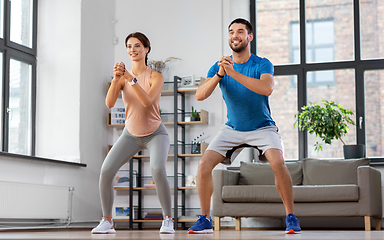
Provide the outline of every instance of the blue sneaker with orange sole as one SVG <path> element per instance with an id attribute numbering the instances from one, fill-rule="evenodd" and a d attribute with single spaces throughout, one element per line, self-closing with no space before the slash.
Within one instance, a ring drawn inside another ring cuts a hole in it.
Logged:
<path id="1" fill-rule="evenodd" d="M 299 234 L 301 233 L 300 222 L 296 217 L 295 214 L 294 214 L 291 213 L 286 216 L 286 227 L 287 225 L 285 232 L 287 234 Z"/>
<path id="2" fill-rule="evenodd" d="M 211 216 L 209 220 L 207 219 L 207 215 L 199 215 L 199 217 L 197 221 L 193 226 L 188 229 L 188 233 L 191 234 L 208 234 L 213 233 L 213 228 Z"/>

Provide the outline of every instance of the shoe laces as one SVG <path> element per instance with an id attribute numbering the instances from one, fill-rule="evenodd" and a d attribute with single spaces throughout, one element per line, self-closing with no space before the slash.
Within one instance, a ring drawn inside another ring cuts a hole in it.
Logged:
<path id="1" fill-rule="evenodd" d="M 199 222 L 203 222 L 204 220 L 205 219 L 209 221 L 211 221 L 207 219 L 207 215 L 198 215 L 199 218 L 198 219 Z"/>
<path id="2" fill-rule="evenodd" d="M 169 227 L 172 222 L 172 220 L 170 218 L 166 217 L 163 221 L 163 226 Z"/>
<path id="3" fill-rule="evenodd" d="M 299 221 L 295 216 L 296 215 L 289 214 L 287 217 L 287 222 L 291 225 L 296 225 L 300 222 Z"/>
<path id="4" fill-rule="evenodd" d="M 106 223 L 106 222 L 110 224 L 111 224 L 113 223 L 109 222 L 109 220 L 103 217 L 99 222 L 99 225 L 102 225 Z"/>

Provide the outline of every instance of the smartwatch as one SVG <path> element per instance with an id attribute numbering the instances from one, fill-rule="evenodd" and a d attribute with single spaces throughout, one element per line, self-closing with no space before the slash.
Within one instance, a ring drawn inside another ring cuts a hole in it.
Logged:
<path id="1" fill-rule="evenodd" d="M 217 70 L 216 74 L 219 78 L 223 78 L 225 76 L 219 75 L 219 74 Z"/>
<path id="2" fill-rule="evenodd" d="M 130 86 L 131 85 L 132 86 L 136 84 L 137 83 L 137 79 L 136 78 L 132 78 L 134 79 L 130 82 L 128 82 Z"/>

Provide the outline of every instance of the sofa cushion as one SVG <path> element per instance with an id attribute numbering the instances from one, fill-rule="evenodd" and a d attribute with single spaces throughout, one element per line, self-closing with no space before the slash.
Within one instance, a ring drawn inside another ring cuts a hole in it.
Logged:
<path id="1" fill-rule="evenodd" d="M 303 185 L 324 185 L 347 184 L 357 184 L 357 167 L 365 165 L 369 165 L 369 159 L 365 158 L 359 159 L 351 159 L 331 160 L 315 159 L 309 158 L 303 160 Z"/>
<path id="2" fill-rule="evenodd" d="M 238 182 L 238 185 L 275 185 L 274 178 L 274 173 L 268 163 L 255 163 L 241 162 L 240 169 L 240 174 Z M 286 165 L 291 175 L 292 179 L 293 185 L 301 185 L 303 177 L 302 170 L 302 161 L 296 161 L 294 162 L 286 162 Z"/>
<path id="3" fill-rule="evenodd" d="M 359 193 L 358 186 L 352 184 L 350 185 L 318 185 L 314 186 L 308 185 L 293 186 L 293 195 L 295 203 L 306 203 L 337 202 L 357 202 L 359 199 Z M 222 198 L 224 202 L 247 203 L 280 203 L 282 201 L 275 187 L 271 185 L 251 185 L 235 186 L 223 186 L 222 193 Z"/>

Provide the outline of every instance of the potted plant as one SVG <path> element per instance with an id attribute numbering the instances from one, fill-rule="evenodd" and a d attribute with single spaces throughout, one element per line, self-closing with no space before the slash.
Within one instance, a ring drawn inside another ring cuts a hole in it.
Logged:
<path id="1" fill-rule="evenodd" d="M 160 60 L 158 61 L 152 60 L 148 60 L 148 67 L 155 71 L 160 73 L 163 74 L 168 68 L 167 64 L 173 60 L 180 60 L 180 58 L 170 57 L 164 61 Z"/>
<path id="2" fill-rule="evenodd" d="M 191 119 L 191 121 L 200 121 L 200 115 L 198 111 L 197 113 L 197 111 L 192 105 L 192 112 L 191 116 L 192 114 Z"/>
<path id="3" fill-rule="evenodd" d="M 332 139 L 339 139 L 343 143 L 344 157 L 346 158 L 355 158 L 364 157 L 364 145 L 346 145 L 342 138 L 346 134 L 348 133 L 349 129 L 348 125 L 355 125 L 354 121 L 349 117 L 354 115 L 351 110 L 343 108 L 341 105 L 334 102 L 321 99 L 322 105 L 316 102 L 311 103 L 307 106 L 303 106 L 301 113 L 296 113 L 294 116 L 296 120 L 294 126 L 298 125 L 299 129 L 303 131 L 307 131 L 311 134 L 314 134 L 322 139 L 326 144 L 331 144 Z M 322 147 L 320 143 L 316 142 L 314 146 L 316 151 L 322 150 Z"/>

